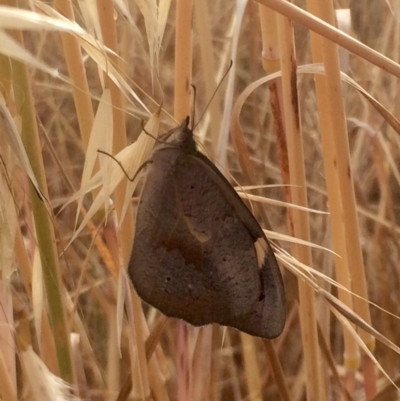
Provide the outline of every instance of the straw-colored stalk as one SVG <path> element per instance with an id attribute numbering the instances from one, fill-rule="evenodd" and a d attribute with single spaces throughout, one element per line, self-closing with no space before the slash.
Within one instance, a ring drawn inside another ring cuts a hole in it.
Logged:
<path id="1" fill-rule="evenodd" d="M 364 59 L 381 68 L 397 77 L 400 77 L 400 67 L 397 63 L 380 53 L 374 50 L 337 29 L 332 25 L 326 23 L 322 20 L 296 6 L 289 2 L 284 0 L 255 0 L 259 3 L 274 10 L 295 22 L 307 27 L 312 31 L 339 45 L 348 50 L 352 53 L 358 55 Z"/>
<path id="2" fill-rule="evenodd" d="M 289 176 L 288 158 L 287 149 L 285 127 L 285 121 L 283 117 L 282 96 L 282 86 L 281 79 L 277 79 L 270 83 L 269 87 L 271 108 L 277 140 L 280 168 L 283 185 L 284 183 L 283 191 L 285 199 L 289 204 L 291 200 L 290 190 L 288 185 L 290 181 Z M 259 5 L 260 19 L 262 38 L 262 61 L 264 70 L 267 74 L 271 74 L 280 70 L 280 56 L 277 24 L 276 17 L 276 13 L 269 8 Z M 293 225 L 289 211 L 287 220 L 288 222 L 289 232 L 293 235 Z"/>
<path id="3" fill-rule="evenodd" d="M 220 122 L 222 121 L 222 115 L 220 107 L 220 99 L 221 97 L 219 91 L 216 91 L 217 82 L 215 80 L 215 72 L 218 67 L 215 62 L 215 58 L 213 52 L 213 45 L 211 33 L 212 31 L 210 14 L 208 5 L 206 1 L 197 1 L 194 8 L 195 12 L 196 31 L 202 33 L 198 36 L 201 54 L 201 68 L 205 90 L 205 99 L 212 99 L 212 100 L 208 108 L 210 115 L 210 127 L 208 137 L 215 148 L 218 142 Z M 196 120 L 198 120 L 201 116 L 199 112 Z M 198 121 L 194 121 L 191 123 L 196 124 Z M 200 110 L 201 114 L 204 110 Z"/>
<path id="4" fill-rule="evenodd" d="M 281 61 L 284 115 L 286 123 L 287 140 L 289 160 L 290 181 L 293 186 L 291 190 L 291 196 L 294 204 L 307 207 L 307 186 L 305 176 L 305 168 L 301 127 L 299 116 L 299 109 L 297 87 L 296 63 L 294 47 L 293 27 L 290 21 L 283 16 L 279 15 L 277 21 L 281 54 Z M 321 374 L 321 364 L 320 353 L 318 345 L 317 324 L 315 308 L 315 296 L 313 290 L 305 283 L 299 280 L 299 312 L 303 346 L 306 371 L 307 398 L 312 401 L 321 401 L 326 399 L 326 395 Z M 310 230 L 308 213 L 300 210 L 292 210 L 295 237 L 310 242 Z M 312 267 L 311 248 L 292 243 L 292 254 L 301 262 Z"/>
<path id="5" fill-rule="evenodd" d="M 113 109 L 113 150 L 115 154 L 127 146 L 126 136 L 126 118 L 125 103 L 123 95 L 121 91 L 113 81 L 106 76 L 105 79 L 105 87 L 110 89 Z M 104 45 L 111 49 L 115 54 L 109 54 L 110 63 L 120 70 L 118 57 L 119 51 L 117 39 L 117 35 L 114 17 L 114 3 L 109 0 L 98 0 L 97 5 L 103 40 Z M 129 259 L 133 240 L 133 212 L 131 208 L 128 208 L 124 220 L 120 222 L 119 233 L 121 240 L 121 245 L 122 259 L 126 265 Z M 126 183 L 122 182 L 115 191 L 115 204 L 117 216 L 120 217 L 124 202 L 125 189 Z"/>
<path id="6" fill-rule="evenodd" d="M 326 77 L 318 74 L 315 78 L 319 119 L 325 123 L 320 123 L 321 138 L 324 154 L 324 162 L 326 181 L 329 203 L 329 208 L 331 215 L 331 226 L 333 250 L 340 256 L 335 256 L 336 280 L 346 288 L 351 289 L 350 275 L 348 268 L 347 254 L 344 227 L 342 221 L 342 208 L 340 194 L 338 190 L 339 185 L 336 168 L 336 155 L 334 145 L 332 142 L 332 120 L 330 116 L 331 111 L 329 103 L 329 96 L 326 86 Z M 344 352 L 346 364 L 349 370 L 347 373 L 347 387 L 349 390 L 354 389 L 354 371 L 358 368 L 359 362 L 359 355 L 357 342 L 348 331 L 344 328 L 344 338 L 345 348 Z M 314 62 L 322 62 L 323 58 L 322 51 L 322 38 L 315 35 L 311 35 L 311 43 L 313 52 Z M 339 299 L 352 309 L 353 301 L 351 296 L 348 291 L 339 290 Z"/>
<path id="7" fill-rule="evenodd" d="M 135 395 L 139 398 L 147 397 L 149 393 L 149 388 L 145 358 L 144 339 L 146 335 L 145 327 L 140 324 L 141 308 L 141 302 L 135 292 L 131 291 L 133 315 L 139 319 L 131 328 L 133 331 L 129 337 L 132 349 L 135 349 L 137 354 L 131 353 L 132 382 Z M 126 119 L 125 102 L 122 92 L 112 80 L 105 76 L 104 81 L 105 88 L 110 89 L 113 112 L 113 152 L 116 153 L 126 147 Z M 103 44 L 116 54 L 109 54 L 109 62 L 120 71 L 118 55 L 119 51 L 117 39 L 117 34 L 114 17 L 114 2 L 107 0 L 97 0 L 98 17 L 101 29 Z M 112 258 L 121 262 L 119 269 L 124 269 L 129 260 L 133 238 L 133 209 L 128 208 L 123 220 L 118 222 L 120 226 L 106 227 L 106 231 L 111 229 L 119 232 L 111 233 L 107 237 L 120 239 L 118 249 L 120 253 Z M 110 330 L 108 342 L 109 351 L 108 368 L 108 386 L 110 391 L 119 391 L 119 351 L 117 352 L 120 343 L 118 330 Z M 122 182 L 116 189 L 114 193 L 116 215 L 120 218 L 124 203 L 126 182 Z M 114 320 L 111 324 L 118 324 Z M 116 310 L 112 315 L 116 315 Z"/>
<path id="8" fill-rule="evenodd" d="M 367 302 L 368 296 L 360 238 L 354 189 L 351 171 L 349 146 L 341 83 L 339 58 L 337 46 L 329 40 L 318 38 L 313 33 L 312 38 L 312 47 L 314 62 L 319 62 L 323 61 L 325 69 L 325 77 L 318 77 L 322 80 L 317 84 L 317 97 L 325 99 L 327 105 L 321 110 L 329 112 L 319 121 L 327 121 L 326 129 L 321 129 L 324 156 L 329 164 L 326 178 L 331 188 L 328 194 L 330 205 L 333 211 L 332 218 L 332 235 L 343 257 L 343 261 L 335 260 L 336 264 L 337 277 L 342 280 L 345 286 L 349 286 L 348 278 L 351 277 L 351 287 L 355 294 L 361 297 L 354 297 L 353 302 L 355 312 L 370 325 L 371 319 Z M 309 0 L 309 9 L 329 23 L 334 24 L 333 3 L 326 4 L 322 7 L 318 2 Z M 345 330 L 346 347 L 345 361 L 350 368 L 357 368 L 358 350 L 354 341 Z M 368 333 L 361 331 L 360 336 L 372 351 L 376 340 Z M 371 374 L 371 370 L 366 366 L 369 376 L 364 379 L 370 383 L 376 382 Z M 340 292 L 341 297 L 351 305 L 351 301 L 346 293 Z M 376 389 L 369 387 L 368 400 L 374 395 Z M 365 360 L 366 365 L 371 365 L 371 361 Z M 325 91 L 318 93 L 319 88 Z"/>
<path id="9" fill-rule="evenodd" d="M 191 98 L 190 100 L 192 77 L 192 30 L 193 0 L 177 0 L 176 6 L 175 45 L 175 55 L 174 108 L 174 116 L 177 121 L 181 121 L 185 116 L 190 115 L 191 105 Z M 178 321 L 178 348 L 177 352 L 178 398 L 179 401 L 189 401 L 193 400 L 192 383 L 192 359 L 190 355 L 190 330 L 184 321 Z"/>
<path id="10" fill-rule="evenodd" d="M 178 0 L 176 4 L 175 48 L 175 79 L 174 83 L 175 87 L 174 100 L 174 117 L 179 122 L 188 115 L 190 115 L 191 105 L 191 99 L 190 95 L 192 91 L 192 32 L 193 4 L 193 0 Z"/>
<path id="11" fill-rule="evenodd" d="M 61 36 L 63 47 L 63 52 L 67 66 L 69 76 L 71 80 L 73 96 L 81 135 L 85 150 L 88 145 L 90 135 L 93 124 L 94 116 L 84 63 L 80 46 L 77 38 L 70 34 L 63 33 Z M 71 1 L 67 0 L 55 0 L 55 7 L 66 17 L 72 21 L 75 20 Z"/>

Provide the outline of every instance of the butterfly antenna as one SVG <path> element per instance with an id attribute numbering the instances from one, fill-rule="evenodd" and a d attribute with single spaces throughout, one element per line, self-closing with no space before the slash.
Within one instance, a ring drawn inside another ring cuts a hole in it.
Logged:
<path id="1" fill-rule="evenodd" d="M 153 135 L 146 130 L 145 125 L 145 121 L 143 120 L 141 120 L 141 127 L 143 132 L 147 135 L 154 139 L 156 142 L 161 143 L 165 143 L 165 141 L 163 141 Z"/>
<path id="2" fill-rule="evenodd" d="M 192 126 L 192 130 L 194 129 L 195 121 L 195 107 L 196 101 L 197 89 L 195 85 L 191 84 L 191 86 L 193 90 L 192 110 L 192 115 L 190 119 L 190 122 Z"/>
<path id="3" fill-rule="evenodd" d="M 98 149 L 97 152 L 105 155 L 109 157 L 118 164 L 121 169 L 123 173 L 130 182 L 133 182 L 138 175 L 143 169 L 145 166 L 153 162 L 152 160 L 148 160 L 142 164 L 134 175 L 133 177 L 130 177 L 128 173 L 122 164 L 116 157 L 105 151 Z"/>
<path id="4" fill-rule="evenodd" d="M 227 76 L 231 69 L 233 64 L 233 62 L 231 59 L 230 64 L 227 69 L 219 83 L 216 88 L 213 94 L 207 104 L 204 111 L 201 116 L 199 120 L 195 125 L 193 128 L 193 130 L 198 126 L 200 122 L 203 118 L 211 103 L 220 87 L 223 82 Z"/>

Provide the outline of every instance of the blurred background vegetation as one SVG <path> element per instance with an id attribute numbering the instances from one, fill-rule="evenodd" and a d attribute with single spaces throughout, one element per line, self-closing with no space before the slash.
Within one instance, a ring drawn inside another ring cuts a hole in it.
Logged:
<path id="1" fill-rule="evenodd" d="M 31 2 L 0 0 L 0 153 L 1 157 L 0 196 L 0 394 L 3 400 L 57 400 L 72 394 L 80 399 L 101 400 L 396 400 L 399 369 L 399 238 L 400 152 L 399 95 L 400 3 L 393 1 L 295 1 L 293 5 L 282 0 L 249 1 L 121 0 Z M 197 125 L 195 133 L 201 147 L 246 198 L 274 245 L 285 278 L 288 320 L 282 336 L 270 342 L 215 325 L 199 328 L 166 317 L 142 303 L 124 277 L 133 239 L 135 209 L 140 189 L 128 184 L 119 166 L 96 149 L 120 156 L 131 175 L 149 158 L 154 140 L 142 131 L 164 134 L 194 110 Z M 290 207 L 291 203 L 306 207 L 306 211 Z M 194 98 L 190 84 L 197 88 Z"/>

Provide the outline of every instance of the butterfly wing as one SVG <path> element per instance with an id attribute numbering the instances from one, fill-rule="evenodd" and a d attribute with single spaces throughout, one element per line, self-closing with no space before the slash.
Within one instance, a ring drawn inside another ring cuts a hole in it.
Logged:
<path id="1" fill-rule="evenodd" d="M 266 338 L 275 338 L 282 331 L 285 319 L 285 305 L 283 285 L 277 262 L 261 228 L 249 210 L 226 179 L 202 153 L 188 154 L 177 146 L 163 146 L 150 164 L 137 212 L 136 233 L 129 268 L 129 274 L 136 290 L 143 300 L 157 308 L 166 315 L 181 318 L 194 325 L 202 325 L 214 322 L 234 327 L 251 334 Z"/>
<path id="2" fill-rule="evenodd" d="M 149 166 L 137 211 L 135 237 L 128 272 L 136 291 L 142 299 L 168 316 L 186 319 L 186 309 L 193 310 L 195 301 L 194 296 L 190 296 L 192 283 L 202 278 L 196 273 L 200 270 L 191 266 L 201 264 L 201 250 L 195 238 L 191 238 L 182 218 L 180 206 L 176 199 L 175 190 L 172 182 L 174 160 L 177 156 L 172 149 L 166 149 L 157 155 Z M 190 253 L 193 263 L 186 267 L 185 258 Z M 205 324 L 211 320 L 211 316 L 205 316 L 198 324 Z M 168 157 L 172 159 L 168 164 Z"/>
<path id="3" fill-rule="evenodd" d="M 179 168 L 176 174 L 180 174 L 178 181 L 181 185 L 183 210 L 190 213 L 190 204 L 184 188 L 188 186 L 200 185 L 202 182 L 191 183 L 187 172 L 198 170 L 197 177 L 202 174 L 207 176 L 206 188 L 197 188 L 199 193 L 207 192 L 207 188 L 213 188 L 212 195 L 206 204 L 211 206 L 206 206 L 215 217 L 219 212 L 213 210 L 213 199 L 218 191 L 224 205 L 229 205 L 236 220 L 240 220 L 241 225 L 237 223 L 237 231 L 230 236 L 230 227 L 222 225 L 220 230 L 230 239 L 226 249 L 234 249 L 238 245 L 235 240 L 243 241 L 242 246 L 229 266 L 228 270 L 233 276 L 231 283 L 238 283 L 239 287 L 232 286 L 231 300 L 236 298 L 243 287 L 242 278 L 253 277 L 254 272 L 258 272 L 258 281 L 253 284 L 253 290 L 257 295 L 256 303 L 252 303 L 247 313 L 233 316 L 228 314 L 223 314 L 217 322 L 226 325 L 234 327 L 247 333 L 265 338 L 275 338 L 282 332 L 286 317 L 286 307 L 283 283 L 278 264 L 271 248 L 260 226 L 250 211 L 230 184 L 214 165 L 205 156 L 198 152 L 195 156 L 188 156 L 185 163 L 189 164 L 190 168 Z M 219 245 L 213 261 L 218 265 L 221 249 Z M 250 239 L 251 247 L 257 254 L 256 261 L 250 254 L 248 240 Z M 222 210 L 222 206 L 218 206 L 218 210 Z M 202 213 L 199 218 L 203 217 Z"/>
<path id="4" fill-rule="evenodd" d="M 272 339 L 278 337 L 282 332 L 285 324 L 286 316 L 286 303 L 285 299 L 282 279 L 280 273 L 277 272 L 278 266 L 274 255 L 270 249 L 261 268 L 261 281 L 263 288 L 263 295 L 253 306 L 250 312 L 246 314 L 237 317 L 234 322 L 220 321 L 221 324 L 229 325 L 249 334 L 268 339 Z"/>
<path id="5" fill-rule="evenodd" d="M 179 153 L 179 149 L 169 148 L 162 151 L 150 166 L 143 189 L 137 214 L 135 238 L 129 268 L 129 274 L 136 290 L 143 300 L 157 308 L 166 315 L 181 318 L 195 325 L 202 325 L 241 315 L 249 312 L 256 301 L 261 290 L 259 274 L 255 267 L 257 259 L 252 240 L 240 219 L 221 193 L 216 184 L 196 161 L 196 159 Z M 187 164 L 186 160 L 195 162 Z"/>
<path id="6" fill-rule="evenodd" d="M 173 181 L 176 192 L 176 198 L 180 206 L 185 225 L 191 237 L 196 239 L 202 255 L 201 262 L 197 267 L 200 273 L 201 295 L 205 295 L 204 302 L 205 308 L 212 310 L 212 321 L 220 323 L 228 319 L 233 320 L 238 316 L 251 311 L 253 306 L 257 301 L 262 291 L 259 273 L 257 269 L 257 255 L 252 238 L 235 209 L 227 200 L 219 185 L 219 181 L 214 179 L 214 173 L 195 156 L 189 155 L 179 159 L 174 168 Z"/>

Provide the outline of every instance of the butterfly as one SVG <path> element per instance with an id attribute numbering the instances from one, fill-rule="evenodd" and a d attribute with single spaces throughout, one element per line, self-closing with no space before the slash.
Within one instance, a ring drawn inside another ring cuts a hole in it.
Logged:
<path id="1" fill-rule="evenodd" d="M 137 211 L 135 237 L 128 269 L 129 276 L 138 295 L 146 302 L 170 317 L 180 318 L 195 326 L 217 323 L 235 328 L 251 335 L 271 339 L 280 335 L 284 327 L 286 316 L 284 287 L 278 264 L 271 247 L 259 223 L 228 181 L 210 160 L 198 150 L 187 117 L 181 125 L 167 133 L 164 141 L 156 145 L 147 166 L 146 176 Z"/>

